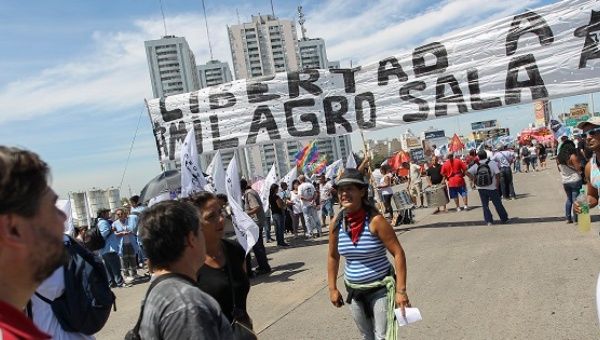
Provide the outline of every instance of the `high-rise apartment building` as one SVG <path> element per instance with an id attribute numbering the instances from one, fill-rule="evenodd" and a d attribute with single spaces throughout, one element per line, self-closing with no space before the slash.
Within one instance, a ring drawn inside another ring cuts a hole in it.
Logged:
<path id="1" fill-rule="evenodd" d="M 200 86 L 195 58 L 185 38 L 173 36 L 166 36 L 157 40 L 144 41 L 145 46 L 154 98 L 162 97 L 199 90 Z"/>
<path id="2" fill-rule="evenodd" d="M 295 71 L 301 69 L 301 63 L 299 45 L 295 25 L 293 21 L 279 19 L 271 15 L 252 16 L 252 22 L 229 26 L 228 30 L 234 70 L 236 79 L 247 79 L 272 75 L 278 72 Z M 295 155 L 308 141 L 303 142 L 292 140 L 244 147 L 243 150 L 246 162 L 240 165 L 241 172 L 249 174 L 250 180 L 255 176 L 265 176 L 274 163 L 279 176 L 284 176 L 291 167 L 295 166 Z M 320 154 L 326 154 L 330 161 L 345 157 L 352 150 L 349 136 L 318 139 Z M 324 42 L 321 38 L 307 41 L 306 60 L 307 64 L 311 60 L 311 68 L 327 68 L 327 60 Z M 314 49 L 315 42 L 320 44 Z"/>
<path id="3" fill-rule="evenodd" d="M 280 72 L 295 71 L 299 69 L 298 44 L 295 24 L 291 21 L 279 19 L 271 15 L 252 16 L 252 22 L 229 26 L 228 29 L 235 79 L 246 79 L 270 75 Z"/>
<path id="4" fill-rule="evenodd" d="M 301 69 L 324 69 L 328 67 L 328 62 L 325 44 L 324 40 L 320 38 L 310 39 L 304 38 L 306 39 L 299 40 L 298 42 L 300 57 Z"/>
<path id="5" fill-rule="evenodd" d="M 217 85 L 229 82 L 233 80 L 229 65 L 225 62 L 221 62 L 218 60 L 210 60 L 206 64 L 198 65 L 197 67 L 199 74 L 199 78 L 200 88 L 203 88 Z"/>

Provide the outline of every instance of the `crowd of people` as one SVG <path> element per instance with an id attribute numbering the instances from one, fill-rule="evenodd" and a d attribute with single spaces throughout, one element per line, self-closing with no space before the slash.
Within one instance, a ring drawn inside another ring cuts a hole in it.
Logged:
<path id="1" fill-rule="evenodd" d="M 360 333 L 367 339 L 387 339 L 396 335 L 393 308 L 410 308 L 406 280 L 407 270 L 405 254 L 390 222 L 393 217 L 392 196 L 400 178 L 387 163 L 371 175 L 365 161 L 356 169 L 346 169 L 334 180 L 321 175 L 312 180 L 302 175 L 291 183 L 272 184 L 269 188 L 268 209 L 263 206 L 264 199 L 243 178 L 240 182 L 243 208 L 259 227 L 259 238 L 251 249 L 257 268 L 239 243 L 225 237 L 225 227 L 231 218 L 226 196 L 200 192 L 182 200 L 160 202 L 148 208 L 142 205 L 138 196 L 131 197 L 127 206 L 115 210 L 99 209 L 94 225 L 77 228 L 72 235 L 65 235 L 65 214 L 55 206 L 57 196 L 48 183 L 49 166 L 34 153 L 21 149 L 0 146 L 0 271 L 0 339 L 91 339 L 104 325 L 116 300 L 111 290 L 153 278 L 140 307 L 139 317 L 127 338 L 168 339 L 194 338 L 238 339 L 241 333 L 253 337 L 253 322 L 246 306 L 251 277 L 271 273 L 264 242 L 276 241 L 278 247 L 289 247 L 288 241 L 303 234 L 307 240 L 321 237 L 328 225 L 328 283 L 331 303 L 338 308 L 347 303 Z M 404 186 L 415 206 L 432 205 L 423 193 L 433 187 L 447 197 L 436 203 L 434 213 L 446 213 L 451 199 L 457 212 L 469 210 L 468 191 L 477 190 L 482 205 L 483 219 L 488 226 L 496 223 L 488 203 L 493 203 L 499 223 L 509 223 L 509 215 L 502 201 L 516 199 L 513 175 L 523 165 L 526 172 L 545 168 L 547 150 L 536 145 L 533 151 L 527 145 L 520 147 L 483 148 L 471 151 L 463 157 L 453 153 L 435 156 L 426 164 L 407 163 Z M 597 155 L 600 151 L 600 120 L 594 118 L 581 125 L 587 142 L 562 137 L 556 151 L 556 161 L 566 195 L 565 218 L 568 223 L 576 222 L 580 208 L 575 199 L 585 183 L 590 206 L 597 206 L 600 171 Z M 344 283 L 348 296 L 343 298 L 337 284 L 340 260 L 344 257 Z M 95 315 L 94 320 L 81 320 L 81 315 Z M 275 233 L 275 240 L 271 240 L 271 224 Z M 92 291 L 92 296 L 80 295 L 85 291 Z"/>

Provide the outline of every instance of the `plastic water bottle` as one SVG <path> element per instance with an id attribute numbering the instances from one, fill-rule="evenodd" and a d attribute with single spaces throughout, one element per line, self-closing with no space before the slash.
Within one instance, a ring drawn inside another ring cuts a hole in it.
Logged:
<path id="1" fill-rule="evenodd" d="M 579 194 L 577 198 L 577 201 L 581 210 L 581 211 L 578 215 L 578 229 L 582 232 L 589 232 L 591 228 L 591 220 L 589 212 L 589 205 L 587 200 L 587 196 L 585 192 L 585 189 L 581 189 Z"/>

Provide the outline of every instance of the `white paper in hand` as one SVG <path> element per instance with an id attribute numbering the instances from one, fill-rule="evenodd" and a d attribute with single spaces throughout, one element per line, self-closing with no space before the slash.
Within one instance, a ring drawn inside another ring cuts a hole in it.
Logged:
<path id="1" fill-rule="evenodd" d="M 406 319 L 402 315 L 402 309 L 398 308 L 394 310 L 396 318 L 397 321 L 399 326 L 403 326 L 422 320 L 421 314 L 418 308 L 405 308 Z"/>

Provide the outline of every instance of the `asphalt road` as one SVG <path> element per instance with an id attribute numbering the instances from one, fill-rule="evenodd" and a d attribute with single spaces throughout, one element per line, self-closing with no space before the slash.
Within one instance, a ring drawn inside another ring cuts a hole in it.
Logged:
<path id="1" fill-rule="evenodd" d="M 574 225 L 565 224 L 563 215 L 565 195 L 554 167 L 540 172 L 514 175 L 518 200 L 503 202 L 512 219 L 509 225 L 484 226 L 477 192 L 470 192 L 470 211 L 431 215 L 431 209 L 416 209 L 417 224 L 397 228 L 397 233 L 407 255 L 408 267 L 408 293 L 413 306 L 420 308 L 424 320 L 399 330 L 399 338 L 424 339 L 599 339 L 600 331 L 595 305 L 595 288 L 600 266 L 600 241 L 597 218 L 590 233 L 580 233 Z M 291 248 L 281 250 L 269 244 L 268 251 L 273 274 L 253 279 L 248 302 L 249 311 L 261 339 L 360 339 L 347 307 L 335 308 L 329 302 L 326 284 L 326 236 L 316 240 L 290 239 Z M 140 303 L 148 284 L 141 284 L 130 288 L 116 290 L 118 311 L 113 313 L 106 327 L 97 335 L 97 339 L 122 339 L 127 330 L 133 327 L 138 316 Z"/>

